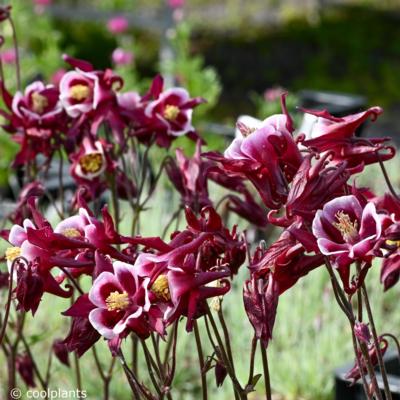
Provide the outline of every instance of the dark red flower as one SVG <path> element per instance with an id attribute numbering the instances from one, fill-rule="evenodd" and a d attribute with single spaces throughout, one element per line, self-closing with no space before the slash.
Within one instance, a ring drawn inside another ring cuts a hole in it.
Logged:
<path id="1" fill-rule="evenodd" d="M 293 179 L 289 192 L 286 204 L 286 214 L 290 221 L 296 215 L 304 218 L 307 222 L 311 223 L 316 211 L 321 208 L 328 201 L 335 197 L 340 196 L 345 194 L 344 187 L 350 175 L 346 170 L 346 162 L 335 165 L 329 164 L 330 153 L 327 153 L 315 161 L 314 165 L 312 162 L 313 156 L 309 155 L 305 157 L 296 174 Z"/>
<path id="2" fill-rule="evenodd" d="M 358 358 L 360 361 L 362 372 L 360 370 L 356 361 L 354 365 L 345 375 L 345 379 L 351 380 L 351 384 L 353 384 L 360 379 L 362 373 L 363 375 L 367 374 L 367 367 L 365 361 L 361 352 L 358 348 Z M 378 363 L 378 359 L 376 350 L 374 344 L 370 344 L 368 349 L 369 357 L 373 366 L 376 366 Z M 383 356 L 386 352 L 388 346 L 388 342 L 383 337 L 378 338 L 379 342 L 381 355 Z"/>
<path id="3" fill-rule="evenodd" d="M 70 366 L 68 354 L 68 350 L 67 346 L 62 339 L 56 339 L 53 343 L 53 351 L 55 355 L 60 362 L 68 367 Z"/>
<path id="4" fill-rule="evenodd" d="M 100 335 L 93 327 L 87 318 L 83 317 L 73 317 L 72 324 L 69 333 L 63 342 L 66 345 L 69 352 L 75 352 L 80 357 L 96 343 L 100 339 Z"/>
<path id="5" fill-rule="evenodd" d="M 284 231 L 278 240 L 265 250 L 258 249 L 249 268 L 256 277 L 266 277 L 270 274 L 273 275 L 275 282 L 278 286 L 279 294 L 281 294 L 295 284 L 298 280 L 323 263 L 323 259 L 322 255 L 306 255 L 306 252 L 314 251 L 317 249 L 315 240 L 310 233 L 296 224 L 294 224 Z"/>
<path id="6" fill-rule="evenodd" d="M 18 354 L 16 357 L 15 362 L 16 368 L 18 372 L 22 379 L 28 387 L 36 387 L 36 384 L 34 380 L 34 369 L 33 362 L 29 354 L 25 353 L 23 354 Z"/>
<path id="7" fill-rule="evenodd" d="M 251 277 L 253 278 L 246 281 L 243 290 L 243 298 L 245 310 L 250 322 L 254 329 L 256 337 L 261 340 L 261 344 L 265 347 L 267 347 L 269 342 L 272 338 L 272 333 L 275 321 L 279 297 L 279 288 L 276 281 L 274 279 L 273 275 L 269 275 L 267 279 Z"/>
<path id="8" fill-rule="evenodd" d="M 395 154 L 395 148 L 383 144 L 391 138 L 367 138 L 369 139 L 355 137 L 355 131 L 360 125 L 370 117 L 374 120 L 384 111 L 379 107 L 371 107 L 366 111 L 340 118 L 330 115 L 327 111 L 303 110 L 309 114 L 317 116 L 318 120 L 313 127 L 313 138 L 302 141 L 302 144 L 315 150 L 320 153 L 331 151 L 333 152 L 333 161 L 338 162 L 347 161 L 347 168 L 358 171 L 365 165 L 378 162 L 378 151 L 382 161 L 391 159 Z"/>
<path id="9" fill-rule="evenodd" d="M 285 202 L 288 192 L 288 183 L 292 180 L 302 161 L 301 154 L 292 136 L 293 129 L 291 120 L 285 109 L 283 96 L 282 100 L 285 114 L 274 115 L 263 121 L 260 127 L 250 133 L 242 129 L 244 135 L 235 139 L 225 151 L 224 155 L 214 152 L 204 153 L 205 157 L 220 163 L 225 171 L 230 174 L 246 178 L 251 181 L 258 191 L 265 205 L 270 208 L 277 209 Z"/>
<path id="10" fill-rule="evenodd" d="M 389 289 L 395 285 L 399 281 L 400 277 L 400 254 L 398 250 L 397 252 L 390 256 L 384 259 L 381 269 L 380 281 L 384 286 L 385 291 Z"/>

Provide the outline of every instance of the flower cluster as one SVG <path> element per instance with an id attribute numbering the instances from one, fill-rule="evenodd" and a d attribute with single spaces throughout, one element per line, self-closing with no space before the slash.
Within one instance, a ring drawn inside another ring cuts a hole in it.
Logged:
<path id="1" fill-rule="evenodd" d="M 155 398 L 125 362 L 121 345 L 126 338 L 142 343 L 152 382 L 160 399 L 169 392 L 175 369 L 177 331 L 179 322 L 184 319 L 187 333 L 194 330 L 199 357 L 203 387 L 206 382 L 205 374 L 214 367 L 218 387 L 229 375 L 237 398 L 246 398 L 258 379 L 254 374 L 254 353 L 259 340 L 265 365 L 265 351 L 271 341 L 280 297 L 312 271 L 324 265 L 329 273 L 336 299 L 349 320 L 354 339 L 356 364 L 347 377 L 355 381 L 369 372 L 373 384 L 373 367 L 380 365 L 389 342 L 376 334 L 364 281 L 376 258 L 382 259 L 381 280 L 386 291 L 400 280 L 400 199 L 387 177 L 384 162 L 394 157 L 395 149 L 387 144 L 388 138 L 359 138 L 356 129 L 368 119 L 376 119 L 383 111 L 378 107 L 340 118 L 323 111 L 302 110 L 317 117 L 311 138 L 296 130 L 282 94 L 282 112 L 252 126 L 239 122 L 236 137 L 223 153 L 213 151 L 201 152 L 205 143 L 192 126 L 192 111 L 205 100 L 191 97 L 184 88 L 165 88 L 162 76 L 156 76 L 146 94 L 123 90 L 123 78 L 110 69 L 96 70 L 89 62 L 64 56 L 72 70 L 58 72 L 54 84 L 36 81 L 12 95 L 2 82 L 4 129 L 20 147 L 13 166 L 20 168 L 22 185 L 14 210 L 9 216 L 12 228 L 2 230 L 1 235 L 9 244 L 4 256 L 8 271 L 0 272 L 0 290 L 9 289 L 5 318 L 1 317 L 0 344 L 9 325 L 15 329 L 17 338 L 22 337 L 23 323 L 8 324 L 11 303 L 15 302 L 17 316 L 29 311 L 36 313 L 45 294 L 71 299 L 71 306 L 62 313 L 71 322 L 67 336 L 52 343 L 52 350 L 61 363 L 69 367 L 68 352 L 82 356 L 101 338 L 107 340 L 112 356 L 120 358 L 132 390 L 150 399 Z M 249 382 L 244 388 L 236 377 L 229 337 L 230 333 L 223 316 L 222 300 L 240 277 L 239 270 L 247 261 L 249 275 L 243 286 L 243 304 L 254 333 Z M 153 237 L 140 236 L 140 226 L 162 179 L 170 181 L 164 187 L 174 187 L 180 199 L 170 221 Z M 391 192 L 380 196 L 368 188 L 357 187 L 353 178 L 369 164 L 379 164 Z M 18 342 L 9 351 L 22 378 L 28 386 L 34 386 L 37 378 L 46 386 L 36 367 L 27 343 L 23 353 L 18 352 Z M 169 153 L 172 142 L 182 135 L 196 141 L 195 153 L 189 158 L 180 147 Z M 197 320 L 203 320 L 214 352 L 205 362 Z M 231 224 L 233 215 L 251 226 L 253 236 L 264 240 L 248 243 L 250 237 Z M 129 21 L 119 17 L 109 21 L 109 31 L 119 34 L 126 31 Z M 46 180 L 58 163 L 59 188 L 50 190 Z M 64 181 L 67 170 L 73 182 L 72 192 L 66 195 Z M 160 361 L 160 339 L 168 339 L 164 362 Z M 224 334 L 219 334 L 210 306 L 214 305 Z M 106 375 L 96 359 L 104 385 L 107 389 L 111 376 Z M 362 308 L 365 303 L 371 329 L 362 319 Z M 125 54 L 115 52 L 115 63 L 125 63 Z M 58 224 L 44 210 L 45 206 L 58 214 Z M 154 358 L 145 343 L 148 337 L 152 339 Z M 353 311 L 352 297 L 357 297 L 358 314 Z M 9 8 L 0 9 L 5 19 L 9 18 Z M 215 183 L 223 193 L 222 197 L 215 196 Z M 179 224 L 182 213 L 185 217 L 184 223 Z M 279 234 L 266 236 L 277 229 Z"/>
<path id="2" fill-rule="evenodd" d="M 355 137 L 355 130 L 369 117 L 375 118 L 383 111 L 378 107 L 373 107 L 364 112 L 341 118 L 334 117 L 326 112 L 305 110 L 319 118 L 313 128 L 313 140 L 299 132 L 295 138 L 292 121 L 286 110 L 284 94 L 282 100 L 283 114 L 269 117 L 255 128 L 245 126 L 242 122 L 238 126 L 240 134 L 223 153 L 209 152 L 203 156 L 215 161 L 229 177 L 246 179 L 255 187 L 266 207 L 270 209 L 268 216 L 269 223 L 285 229 L 280 237 L 267 248 L 258 247 L 250 264 L 251 279 L 246 282 L 244 289 L 244 300 L 246 311 L 257 335 L 266 346 L 271 338 L 279 296 L 312 270 L 326 263 L 336 269 L 342 281 L 344 291 L 351 295 L 361 287 L 375 257 L 383 257 L 382 280 L 386 289 L 394 285 L 399 278 L 398 233 L 399 199 L 387 193 L 383 199 L 364 189 L 349 185 L 349 181 L 353 175 L 362 171 L 365 165 L 382 162 L 393 157 L 395 153 L 394 148 L 386 145 L 387 138 L 366 139 Z M 359 266 L 354 276 L 350 270 L 353 264 Z"/>
<path id="3" fill-rule="evenodd" d="M 55 154 L 65 153 L 70 164 L 70 172 L 78 188 L 83 187 L 87 188 L 87 200 L 96 198 L 114 183 L 122 197 L 134 196 L 136 191 L 135 184 L 123 169 L 120 159 L 125 156 L 129 149 L 127 142 L 134 138 L 147 145 L 155 144 L 168 148 L 174 139 L 183 135 L 196 139 L 197 135 L 191 123 L 193 109 L 204 100 L 200 98 L 191 98 L 184 88 L 174 88 L 163 90 L 163 80 L 159 75 L 155 78 L 149 92 L 142 96 L 135 92 L 121 92 L 124 80 L 110 69 L 102 71 L 95 70 L 89 62 L 64 56 L 65 61 L 74 68 L 58 77 L 58 85 L 46 84 L 41 81 L 36 81 L 28 85 L 24 91 L 11 95 L 2 84 L 3 101 L 7 109 L 1 110 L 6 122 L 2 127 L 12 134 L 12 139 L 20 145 L 20 150 L 15 158 L 14 167 L 20 167 L 37 162 L 37 154 L 43 154 L 44 162 L 35 166 L 46 173 Z"/>

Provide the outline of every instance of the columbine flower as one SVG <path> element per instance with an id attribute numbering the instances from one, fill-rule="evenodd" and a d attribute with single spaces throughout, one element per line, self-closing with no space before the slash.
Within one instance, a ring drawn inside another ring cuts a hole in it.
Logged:
<path id="1" fill-rule="evenodd" d="M 267 207 L 275 209 L 280 207 L 285 200 L 288 192 L 287 183 L 291 181 L 302 161 L 302 157 L 292 136 L 293 129 L 290 117 L 287 113 L 283 97 L 283 107 L 285 114 L 274 115 L 264 120 L 259 128 L 249 131 L 242 127 L 242 137 L 235 138 L 231 145 L 225 150 L 224 157 L 215 152 L 204 153 L 207 157 L 221 163 L 223 167 L 228 173 L 243 176 L 252 182 L 260 194 L 263 201 Z"/>
<path id="2" fill-rule="evenodd" d="M 371 335 L 368 325 L 364 323 L 356 321 L 354 328 L 354 333 L 357 338 L 361 341 L 367 344 L 369 344 L 370 343 Z"/>
<path id="3" fill-rule="evenodd" d="M 82 146 L 77 154 L 73 156 L 74 160 L 73 164 L 71 166 L 71 174 L 75 177 L 90 181 L 102 175 L 107 168 L 107 161 L 105 155 L 104 146 L 102 141 L 93 141 L 89 138 L 85 137 L 82 142 Z"/>
<path id="4" fill-rule="evenodd" d="M 89 294 L 89 299 L 96 307 L 89 313 L 89 320 L 95 329 L 103 336 L 107 339 L 112 339 L 123 333 L 128 328 L 137 331 L 138 334 L 144 334 L 139 328 L 145 328 L 144 313 L 150 310 L 150 303 L 146 295 L 148 280 L 144 280 L 141 286 L 136 275 L 134 275 L 134 269 L 132 265 L 114 261 L 113 266 L 114 273 L 105 271 L 100 274 L 94 282 Z"/>
<path id="5" fill-rule="evenodd" d="M 344 194 L 344 188 L 350 174 L 346 171 L 347 162 L 344 162 L 336 165 L 328 164 L 331 155 L 328 153 L 318 159 L 313 164 L 313 156 L 309 155 L 305 157 L 296 174 L 293 179 L 289 192 L 286 204 L 286 215 L 290 219 L 297 215 L 311 222 L 315 215 L 315 212 L 322 207 L 322 205 L 333 198 Z"/>
<path id="6" fill-rule="evenodd" d="M 134 55 L 132 52 L 125 50 L 121 48 L 117 48 L 113 51 L 112 56 L 112 60 L 114 64 L 119 66 L 132 64 L 132 63 L 134 59 Z"/>
<path id="7" fill-rule="evenodd" d="M 261 278 L 255 279 L 253 275 L 251 280 L 246 281 L 243 290 L 243 298 L 245 310 L 250 322 L 252 325 L 256 336 L 264 347 L 267 347 L 269 342 L 272 338 L 272 333 L 275 321 L 279 297 L 279 288 L 272 275 L 265 279 Z"/>
<path id="8" fill-rule="evenodd" d="M 77 70 L 79 71 L 70 71 L 64 74 L 60 81 L 60 99 L 68 115 L 74 118 L 91 111 L 97 108 L 102 98 L 106 96 L 106 94 L 101 92 L 98 76 L 91 72 L 86 72 Z"/>
<path id="9" fill-rule="evenodd" d="M 166 133 L 173 136 L 181 136 L 190 132 L 195 131 L 191 123 L 192 117 L 192 108 L 203 101 L 200 99 L 191 99 L 188 92 L 182 88 L 171 88 L 161 93 L 157 99 L 149 104 L 145 109 L 145 113 L 148 118 L 154 118 L 165 127 Z"/>
<path id="10" fill-rule="evenodd" d="M 352 195 L 336 198 L 325 204 L 322 210 L 318 210 L 314 219 L 312 227 L 313 233 L 317 240 L 318 246 L 322 254 L 332 257 L 336 265 L 340 267 L 344 266 L 348 266 L 355 260 L 362 260 L 370 262 L 372 257 L 370 252 L 381 235 L 381 221 L 373 203 L 369 203 L 363 208 L 357 198 Z"/>
<path id="11" fill-rule="evenodd" d="M 399 281 L 400 277 L 400 255 L 398 251 L 390 256 L 384 259 L 381 269 L 380 281 L 383 283 L 385 291 L 392 287 Z"/>
<path id="12" fill-rule="evenodd" d="M 295 223 L 284 231 L 279 238 L 270 247 L 265 250 L 258 248 L 249 268 L 256 278 L 265 277 L 272 274 L 280 294 L 292 287 L 298 280 L 323 263 L 323 258 L 320 254 L 314 255 L 306 255 L 306 252 L 311 252 L 316 250 L 315 240 L 309 232 Z"/>
<path id="13" fill-rule="evenodd" d="M 16 356 L 15 363 L 16 368 L 20 376 L 25 383 L 28 387 L 36 387 L 35 381 L 34 378 L 34 367 L 33 362 L 31 356 L 27 353 L 23 353 L 25 354 L 19 354 Z"/>
<path id="14" fill-rule="evenodd" d="M 21 125 L 27 129 L 27 133 L 29 134 L 31 129 L 35 127 L 35 131 L 39 131 L 43 128 L 48 130 L 55 122 L 56 117 L 63 111 L 59 99 L 59 92 L 53 85 L 46 85 L 40 81 L 36 81 L 26 87 L 24 94 L 17 92 L 13 98 L 12 105 L 12 110 L 18 120 L 14 122 L 14 125 Z"/>
<path id="15" fill-rule="evenodd" d="M 381 160 L 390 160 L 395 154 L 395 148 L 383 144 L 391 138 L 359 138 L 355 137 L 355 132 L 360 125 L 370 117 L 374 120 L 384 111 L 379 107 L 371 107 L 366 111 L 340 118 L 332 116 L 326 111 L 303 110 L 308 113 L 317 116 L 318 120 L 313 127 L 312 134 L 313 137 L 302 142 L 306 146 L 314 149 L 319 152 L 332 151 L 334 156 L 333 161 L 338 162 L 347 161 L 347 167 L 359 172 L 365 165 L 378 162 L 377 154 L 379 151 Z"/>
<path id="16" fill-rule="evenodd" d="M 129 27 L 129 23 L 126 17 L 122 16 L 118 16 L 111 18 L 107 23 L 107 27 L 111 34 L 120 34 L 125 32 Z"/>
<path id="17" fill-rule="evenodd" d="M 68 350 L 67 346 L 62 339 L 56 339 L 53 343 L 53 351 L 58 360 L 63 364 L 68 367 L 70 366 L 68 354 Z"/>
<path id="18" fill-rule="evenodd" d="M 0 54 L 1 61 L 5 64 L 14 64 L 16 60 L 16 54 L 15 49 L 9 49 L 2 51 Z"/>
<path id="19" fill-rule="evenodd" d="M 345 379 L 351 380 L 351 384 L 353 384 L 360 379 L 361 375 L 367 374 L 368 369 L 364 358 L 360 349 L 357 349 L 357 356 L 360 361 L 362 371 L 359 369 L 357 360 L 354 365 L 345 375 Z M 374 366 L 378 365 L 378 357 L 376 349 L 373 343 L 368 346 L 368 351 L 371 364 Z M 378 340 L 379 346 L 379 350 L 382 356 L 383 357 L 388 347 L 388 343 L 386 339 L 379 337 Z"/>

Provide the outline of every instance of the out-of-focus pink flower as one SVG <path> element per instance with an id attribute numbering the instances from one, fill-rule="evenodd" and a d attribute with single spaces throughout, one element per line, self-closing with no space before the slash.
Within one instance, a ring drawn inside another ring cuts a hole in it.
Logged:
<path id="1" fill-rule="evenodd" d="M 273 87 L 265 90 L 263 95 L 265 100 L 269 102 L 271 102 L 279 100 L 282 94 L 286 92 L 286 90 L 280 87 Z"/>
<path id="2" fill-rule="evenodd" d="M 16 60 L 16 54 L 15 49 L 8 49 L 6 50 L 5 50 L 0 53 L 1 61 L 5 64 L 14 64 Z"/>
<path id="3" fill-rule="evenodd" d="M 168 6 L 175 9 L 176 8 L 180 8 L 184 6 L 185 4 L 185 0 L 167 0 L 167 2 Z"/>
<path id="4" fill-rule="evenodd" d="M 121 48 L 117 48 L 113 51 L 112 56 L 112 60 L 115 65 L 121 65 L 119 66 L 126 65 L 131 65 L 134 60 L 134 54 L 130 51 L 125 50 Z"/>
<path id="5" fill-rule="evenodd" d="M 111 34 L 120 34 L 126 32 L 129 27 L 129 23 L 126 17 L 122 16 L 117 16 L 108 20 L 107 24 L 107 28 Z"/>
<path id="6" fill-rule="evenodd" d="M 52 0 L 34 0 L 32 1 L 36 4 L 34 5 L 41 6 L 47 6 L 51 4 L 52 4 Z"/>

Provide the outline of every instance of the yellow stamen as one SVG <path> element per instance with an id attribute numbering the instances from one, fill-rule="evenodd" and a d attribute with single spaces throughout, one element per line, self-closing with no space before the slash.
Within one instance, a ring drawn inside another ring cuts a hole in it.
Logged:
<path id="1" fill-rule="evenodd" d="M 386 244 L 391 246 L 395 246 L 400 247 L 400 240 L 386 240 Z"/>
<path id="2" fill-rule="evenodd" d="M 69 238 L 73 238 L 81 236 L 80 232 L 75 228 L 66 228 L 66 229 L 62 231 L 62 234 L 67 237 Z"/>
<path id="3" fill-rule="evenodd" d="M 163 115 L 167 120 L 171 121 L 175 121 L 179 114 L 180 110 L 177 106 L 173 105 L 166 105 Z"/>
<path id="4" fill-rule="evenodd" d="M 89 97 L 91 92 L 90 88 L 86 85 L 81 84 L 77 84 L 77 85 L 72 86 L 69 91 L 70 97 L 75 100 L 77 101 L 81 101 L 85 100 Z"/>
<path id="5" fill-rule="evenodd" d="M 8 247 L 5 252 L 5 259 L 11 262 L 21 255 L 21 248 L 19 247 Z"/>
<path id="6" fill-rule="evenodd" d="M 355 239 L 358 235 L 358 222 L 356 221 L 352 222 L 348 214 L 347 214 L 342 211 L 338 211 L 335 216 L 338 222 L 337 223 L 333 223 L 332 225 L 339 230 L 344 240 L 346 241 Z"/>
<path id="7" fill-rule="evenodd" d="M 246 127 L 246 129 L 241 130 L 242 135 L 245 137 L 247 137 L 257 130 L 257 128 Z"/>
<path id="8" fill-rule="evenodd" d="M 42 114 L 44 111 L 44 110 L 48 105 L 48 99 L 44 96 L 36 92 L 35 92 L 31 95 L 32 105 L 32 110 L 38 114 Z"/>
<path id="9" fill-rule="evenodd" d="M 152 285 L 151 287 L 151 291 L 160 299 L 164 301 L 170 301 L 171 297 L 170 296 L 170 292 L 168 283 L 168 279 L 166 275 L 159 275 Z"/>
<path id="10" fill-rule="evenodd" d="M 116 311 L 118 312 L 124 310 L 129 306 L 130 302 L 128 298 L 128 294 L 125 292 L 121 293 L 117 291 L 115 291 L 110 293 L 106 300 L 107 308 L 108 311 Z"/>
<path id="11" fill-rule="evenodd" d="M 84 173 L 97 173 L 102 168 L 103 164 L 103 156 L 101 153 L 97 152 L 93 152 L 93 153 L 86 154 L 81 157 L 80 156 L 79 163 Z"/>

